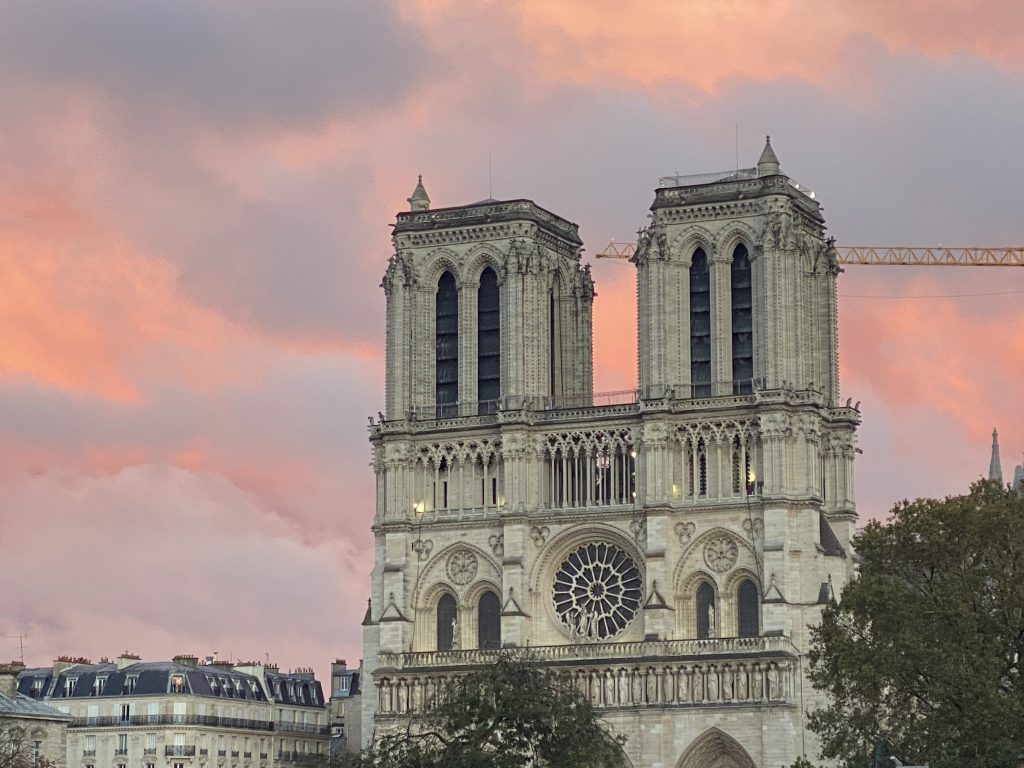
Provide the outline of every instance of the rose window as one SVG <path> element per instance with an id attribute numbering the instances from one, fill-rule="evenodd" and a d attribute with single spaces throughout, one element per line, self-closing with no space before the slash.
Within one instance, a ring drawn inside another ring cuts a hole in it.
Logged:
<path id="1" fill-rule="evenodd" d="M 624 630 L 634 619 L 642 601 L 642 578 L 637 564 L 620 549 L 608 543 L 592 543 L 581 547 L 568 555 L 556 572 L 553 591 L 554 607 L 562 623 L 575 639 L 594 640 L 611 638 Z"/>

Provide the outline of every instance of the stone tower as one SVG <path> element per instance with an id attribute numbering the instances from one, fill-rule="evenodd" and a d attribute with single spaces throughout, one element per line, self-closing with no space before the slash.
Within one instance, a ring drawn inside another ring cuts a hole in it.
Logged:
<path id="1" fill-rule="evenodd" d="M 784 176 L 769 142 L 755 168 L 703 176 L 662 178 L 633 259 L 637 269 L 639 389 L 629 397 L 592 395 L 591 308 L 594 292 L 575 226 L 529 201 L 493 201 L 433 211 L 420 185 L 394 227 L 394 253 L 383 281 L 387 300 L 387 414 L 370 426 L 377 480 L 376 553 L 371 600 L 364 623 L 365 688 L 363 734 L 397 726 L 455 672 L 488 662 L 500 645 L 530 646 L 533 656 L 566 672 L 627 740 L 627 754 L 636 768 L 776 768 L 816 748 L 803 720 L 816 695 L 801 675 L 808 628 L 852 573 L 854 435 L 860 414 L 839 402 L 836 339 L 836 262 L 814 194 Z"/>

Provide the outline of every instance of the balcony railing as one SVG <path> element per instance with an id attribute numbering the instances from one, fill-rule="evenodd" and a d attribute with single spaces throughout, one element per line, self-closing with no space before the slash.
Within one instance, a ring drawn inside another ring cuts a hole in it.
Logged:
<path id="1" fill-rule="evenodd" d="M 533 646 L 525 650 L 528 658 L 540 662 L 567 662 L 665 657 L 685 659 L 766 655 L 795 655 L 796 651 L 789 638 L 781 637 L 728 638 L 664 640 L 618 643 L 582 643 L 567 645 Z M 478 665 L 491 663 L 501 654 L 500 650 L 465 649 L 463 650 L 396 653 L 381 652 L 378 657 L 380 668 L 388 670 L 403 670 L 408 669 L 425 670 Z"/>
<path id="2" fill-rule="evenodd" d="M 94 757 L 96 756 L 96 752 L 95 748 L 90 750 L 83 750 L 83 757 Z"/>
<path id="3" fill-rule="evenodd" d="M 148 756 L 157 754 L 157 749 L 154 747 L 148 747 L 144 749 L 144 755 Z"/>
<path id="4" fill-rule="evenodd" d="M 165 756 L 170 757 L 195 757 L 196 747 L 193 745 L 167 745 L 165 748 Z"/>
<path id="5" fill-rule="evenodd" d="M 301 723 L 282 721 L 277 721 L 274 726 L 275 731 L 282 731 L 322 735 L 327 735 L 331 732 L 329 726 L 316 724 Z"/>
<path id="6" fill-rule="evenodd" d="M 75 718 L 68 727 L 77 728 L 112 727 L 166 725 L 202 725 L 251 730 L 273 730 L 274 724 L 270 721 L 223 717 L 208 715 L 163 715 L 144 715 L 131 717 L 127 722 L 119 716 Z"/>

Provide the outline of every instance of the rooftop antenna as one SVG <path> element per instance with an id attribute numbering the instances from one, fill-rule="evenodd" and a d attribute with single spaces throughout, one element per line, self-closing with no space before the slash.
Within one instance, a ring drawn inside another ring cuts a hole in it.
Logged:
<path id="1" fill-rule="evenodd" d="M 738 124 L 738 120 L 735 124 L 735 160 L 737 175 L 739 170 L 739 141 Z"/>
<path id="2" fill-rule="evenodd" d="M 19 652 L 20 660 L 21 664 L 24 664 L 24 642 L 25 635 L 4 635 L 0 636 L 6 639 L 17 639 L 19 644 Z"/>

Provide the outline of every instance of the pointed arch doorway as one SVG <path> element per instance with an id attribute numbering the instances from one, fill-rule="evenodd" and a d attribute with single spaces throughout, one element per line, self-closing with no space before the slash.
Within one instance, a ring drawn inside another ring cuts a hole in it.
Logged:
<path id="1" fill-rule="evenodd" d="M 717 728 L 709 728 L 688 746 L 676 764 L 676 768 L 758 768 L 746 751 L 734 738 Z"/>

